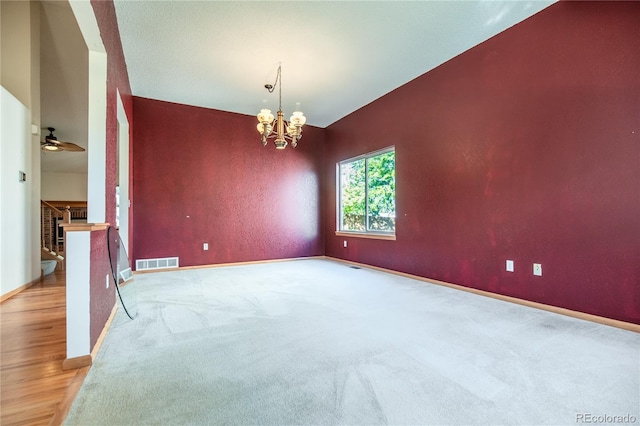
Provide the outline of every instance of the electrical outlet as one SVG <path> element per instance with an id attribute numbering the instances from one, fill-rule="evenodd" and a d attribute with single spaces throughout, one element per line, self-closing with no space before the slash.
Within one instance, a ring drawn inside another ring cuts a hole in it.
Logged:
<path id="1" fill-rule="evenodd" d="M 110 284 L 110 281 L 108 273 L 106 276 L 106 287 L 104 288 L 108 289 Z"/>
<path id="2" fill-rule="evenodd" d="M 512 260 L 506 260 L 506 271 L 510 272 L 514 272 L 514 261 Z"/>
<path id="3" fill-rule="evenodd" d="M 203 250 L 208 250 L 209 248 L 208 243 L 204 243 L 203 246 Z"/>
<path id="4" fill-rule="evenodd" d="M 346 249 L 347 246 L 347 240 L 344 240 L 343 245 Z"/>
<path id="5" fill-rule="evenodd" d="M 542 265 L 538 263 L 534 263 L 533 266 L 533 275 L 536 276 L 542 276 Z"/>

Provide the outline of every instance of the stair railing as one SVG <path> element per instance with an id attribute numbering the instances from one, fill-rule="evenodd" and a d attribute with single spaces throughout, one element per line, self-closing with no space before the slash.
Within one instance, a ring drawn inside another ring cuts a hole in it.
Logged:
<path id="1" fill-rule="evenodd" d="M 41 232 L 42 248 L 54 252 L 59 255 L 63 255 L 65 251 L 65 243 L 63 230 L 59 225 L 62 223 L 71 223 L 71 215 L 69 206 L 67 206 L 65 210 L 60 210 L 48 202 L 41 200 Z"/>

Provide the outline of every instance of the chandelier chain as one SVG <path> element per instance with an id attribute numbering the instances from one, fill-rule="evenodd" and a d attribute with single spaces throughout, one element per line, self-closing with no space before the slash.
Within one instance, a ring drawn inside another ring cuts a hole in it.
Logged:
<path id="1" fill-rule="evenodd" d="M 281 111 L 282 107 L 282 102 L 281 104 L 282 94 L 281 68 L 281 64 L 280 64 L 277 71 L 276 79 L 273 85 L 269 84 L 264 85 L 266 89 L 267 87 L 268 92 L 272 94 L 276 87 L 277 86 L 278 86 L 279 92 L 279 108 Z"/>
<path id="2" fill-rule="evenodd" d="M 284 114 L 282 110 L 282 87 L 281 64 L 280 62 L 277 72 L 274 84 L 265 84 L 265 88 L 272 94 L 275 90 L 276 86 L 279 86 L 279 107 L 276 118 L 269 109 L 262 109 L 257 116 L 258 120 L 257 128 L 261 136 L 262 145 L 265 146 L 268 138 L 275 138 L 274 142 L 277 149 L 284 149 L 287 145 L 289 141 L 294 149 L 302 136 L 302 128 L 306 121 L 306 118 L 301 111 L 294 111 L 289 122 L 284 120 Z"/>

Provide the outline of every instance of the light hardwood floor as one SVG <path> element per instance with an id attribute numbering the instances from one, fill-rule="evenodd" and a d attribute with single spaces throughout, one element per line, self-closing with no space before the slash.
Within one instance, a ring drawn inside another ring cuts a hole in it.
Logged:
<path id="1" fill-rule="evenodd" d="M 0 304 L 0 425 L 58 425 L 63 422 L 73 399 L 86 375 L 88 367 L 76 370 L 62 371 L 62 364 L 66 355 L 66 316 L 65 277 L 64 272 L 55 271 L 36 284 Z"/>

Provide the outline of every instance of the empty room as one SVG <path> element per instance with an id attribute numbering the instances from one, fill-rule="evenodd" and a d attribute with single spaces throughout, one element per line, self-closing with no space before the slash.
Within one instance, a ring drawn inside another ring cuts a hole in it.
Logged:
<path id="1" fill-rule="evenodd" d="M 640 2 L 559 1 L 232 1 L 2 1 L 2 112 L 0 240 L 1 424 L 136 425 L 148 424 L 393 425 L 490 425 L 631 424 L 640 422 L 640 70 Z"/>

